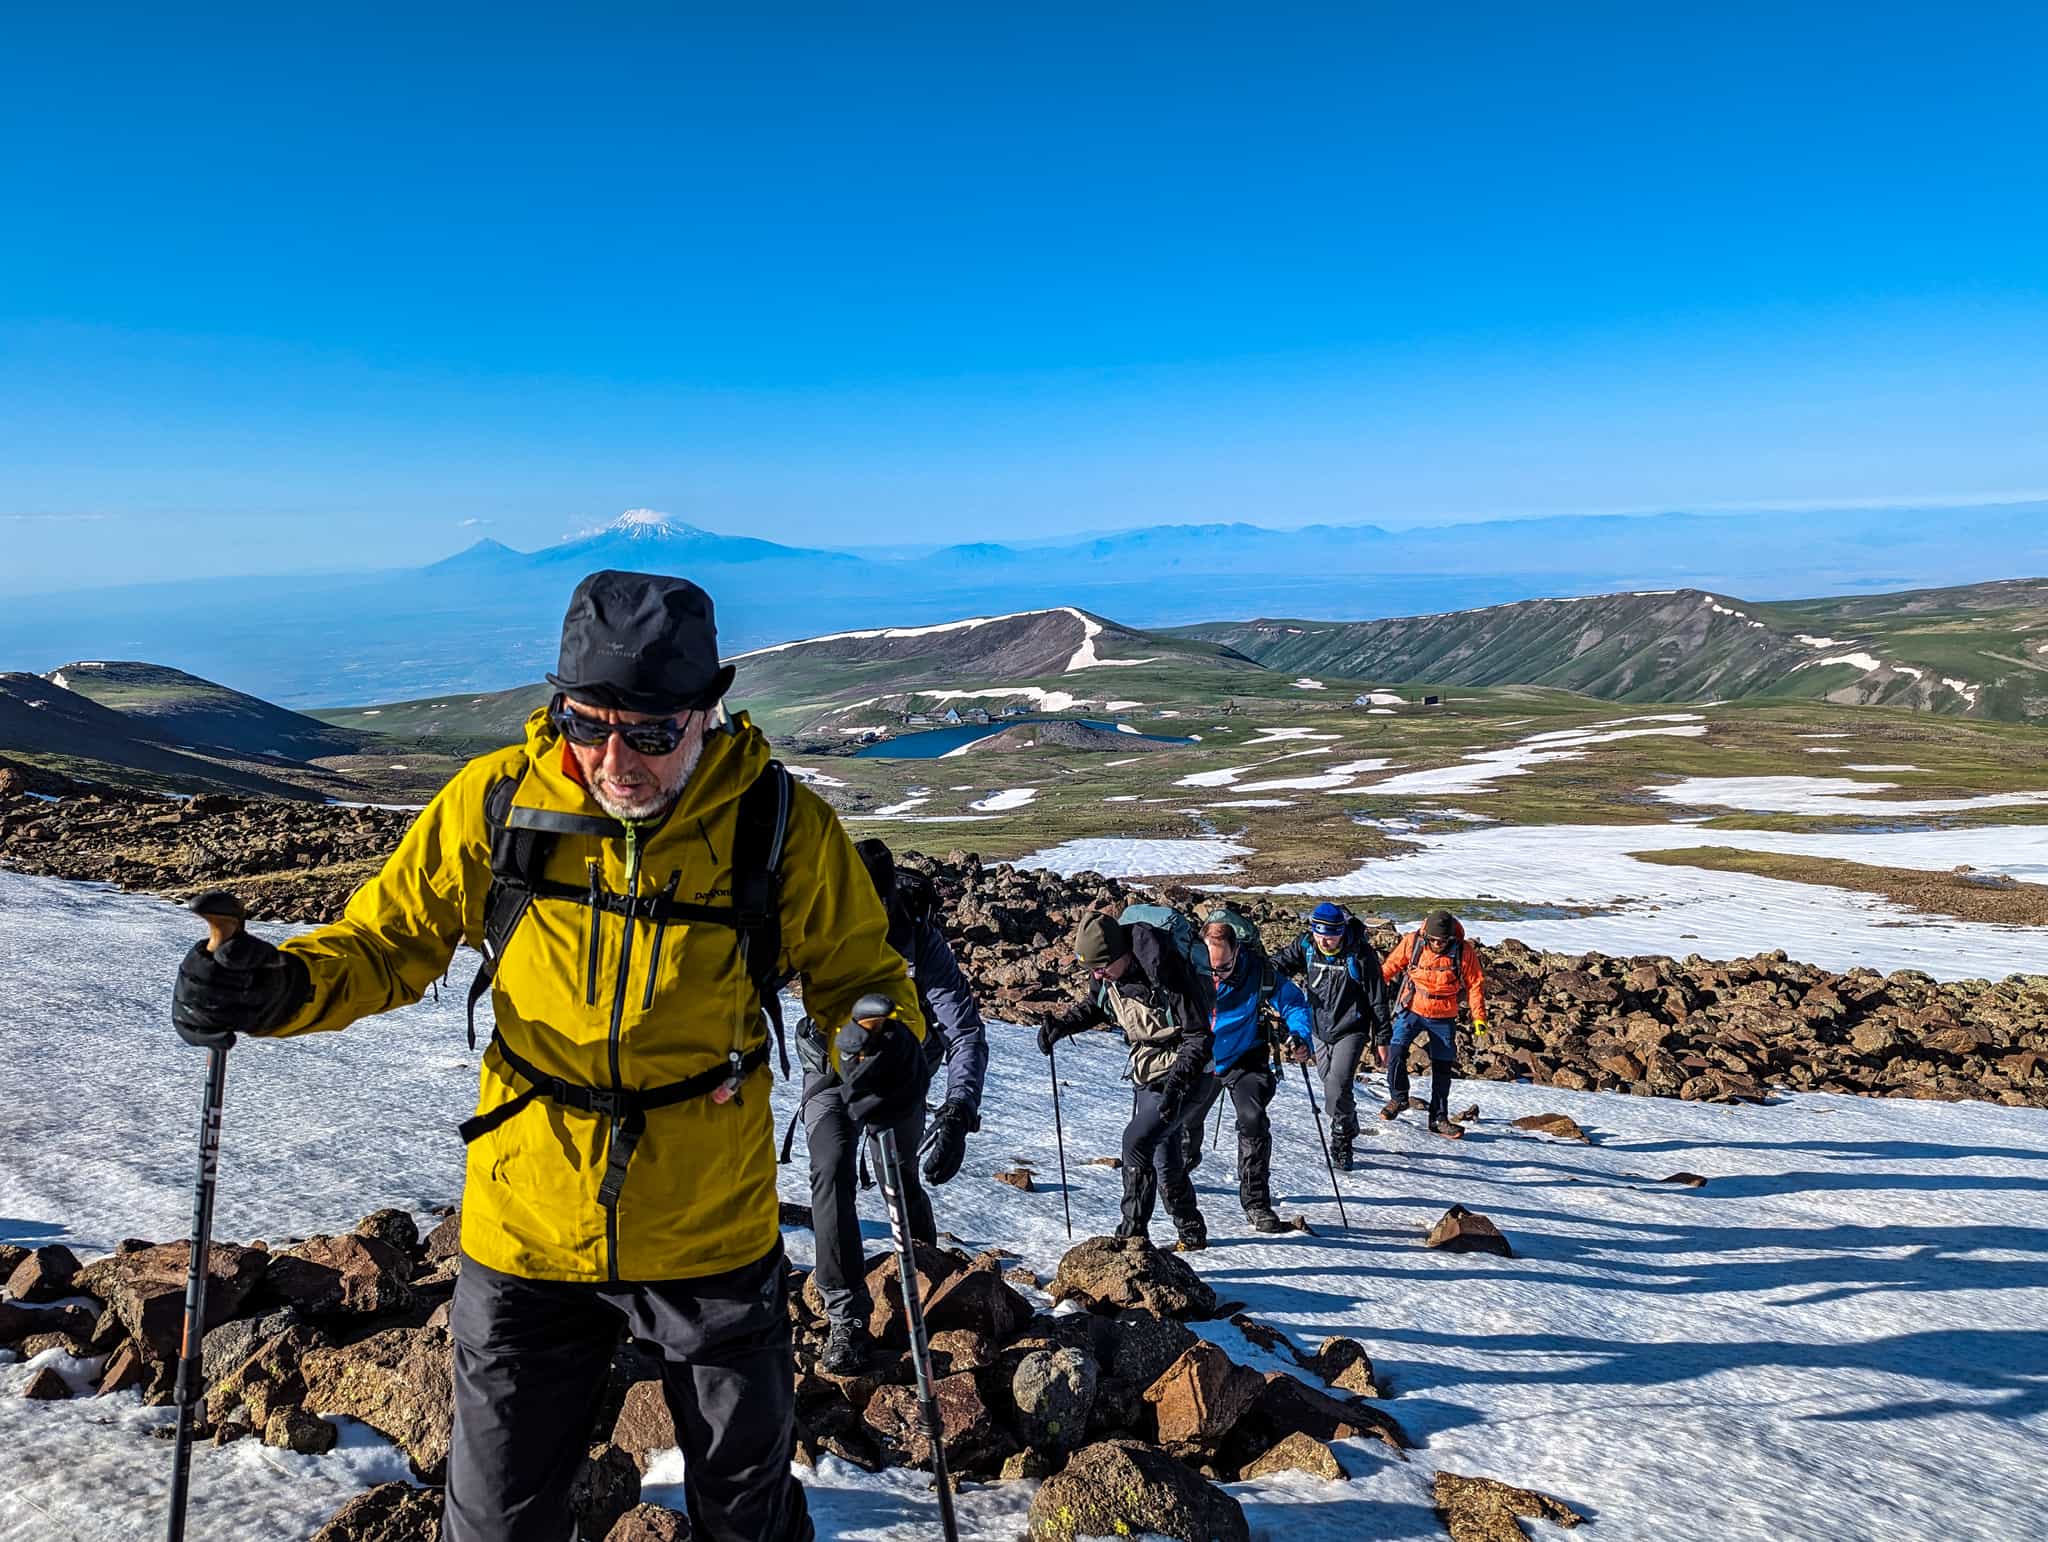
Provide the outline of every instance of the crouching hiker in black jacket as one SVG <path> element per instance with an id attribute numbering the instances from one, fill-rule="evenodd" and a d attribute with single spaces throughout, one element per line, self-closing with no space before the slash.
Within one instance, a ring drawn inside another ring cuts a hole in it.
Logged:
<path id="1" fill-rule="evenodd" d="M 1114 917 L 1099 912 L 1083 917 L 1072 940 L 1079 962 L 1090 970 L 1095 988 L 1092 1000 L 1039 1027 L 1040 1050 L 1049 1055 L 1058 1040 L 1107 1020 L 1121 1029 L 1129 1050 L 1128 1077 L 1134 1083 L 1132 1114 L 1123 1136 L 1121 1237 L 1149 1238 L 1149 1224 L 1158 1196 L 1162 1193 L 1184 1252 L 1206 1247 L 1207 1230 L 1186 1165 L 1182 1126 L 1195 1086 L 1208 1070 L 1212 1040 L 1205 994 L 1190 965 L 1169 935 L 1147 924 L 1121 925 Z"/>
<path id="2" fill-rule="evenodd" d="M 1331 1121 L 1331 1157 L 1339 1169 L 1350 1170 L 1359 1125 L 1355 1103 L 1356 1073 L 1366 1047 L 1371 1044 L 1382 1060 L 1391 1030 L 1391 1002 L 1382 975 L 1382 962 L 1362 923 L 1337 904 L 1325 900 L 1310 915 L 1309 930 L 1279 961 L 1283 972 L 1296 979 L 1314 1011 L 1313 1051 L 1323 1085 L 1323 1100 Z"/>
<path id="3" fill-rule="evenodd" d="M 895 1127 L 899 1152 L 921 1151 L 922 1184 L 918 1164 L 906 1163 L 902 1175 L 911 1227 L 917 1241 L 936 1245 L 936 1222 L 925 1184 L 944 1185 L 960 1170 L 967 1134 L 977 1131 L 989 1055 L 985 1026 L 971 990 L 937 922 L 937 893 L 926 876 L 911 869 L 898 870 L 885 843 L 869 838 L 855 844 L 889 916 L 888 942 L 906 962 L 928 1029 L 924 1044 L 928 1075 L 945 1069 L 944 1101 L 928 1122 L 922 1105 Z M 848 1115 L 840 1080 L 823 1061 L 824 1047 L 807 1018 L 799 1034 L 806 1067 L 801 1110 L 810 1164 L 817 1279 L 826 1310 L 829 1332 L 819 1360 L 824 1369 L 843 1375 L 864 1366 L 872 1350 L 867 1324 L 873 1305 L 864 1280 L 864 1252 L 856 1207 L 858 1130 Z"/>

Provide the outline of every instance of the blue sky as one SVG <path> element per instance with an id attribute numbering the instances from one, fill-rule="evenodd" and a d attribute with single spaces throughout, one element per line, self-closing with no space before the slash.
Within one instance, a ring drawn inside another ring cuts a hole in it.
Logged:
<path id="1" fill-rule="evenodd" d="M 1493 515 L 2015 498 L 2048 490 L 2048 122 L 2038 94 L 2048 23 L 2036 6 L 901 6 L 857 6 L 14 7 L 0 81 L 0 572 L 18 585 L 426 561 L 485 533 L 530 548 L 634 506 L 802 544 L 997 539 L 1179 520 L 1436 522 Z"/>

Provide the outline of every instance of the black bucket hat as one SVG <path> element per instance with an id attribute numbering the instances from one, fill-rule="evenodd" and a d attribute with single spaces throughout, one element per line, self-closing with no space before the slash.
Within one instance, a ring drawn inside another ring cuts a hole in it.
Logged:
<path id="1" fill-rule="evenodd" d="M 574 700 L 616 710 L 654 714 L 715 707 L 729 690 L 736 670 L 719 664 L 713 601 L 700 587 L 682 578 L 604 569 L 582 579 L 564 617 L 557 670 L 546 679 Z"/>
<path id="2" fill-rule="evenodd" d="M 1420 928 L 1422 935 L 1430 940 L 1443 941 L 1451 939 L 1455 932 L 1455 923 L 1451 914 L 1445 910 L 1436 910 L 1426 916 Z"/>

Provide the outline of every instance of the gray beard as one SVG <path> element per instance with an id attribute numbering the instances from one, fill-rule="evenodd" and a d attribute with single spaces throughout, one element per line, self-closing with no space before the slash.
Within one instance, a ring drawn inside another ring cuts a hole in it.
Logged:
<path id="1" fill-rule="evenodd" d="M 633 804 L 620 804 L 609 798 L 593 784 L 590 790 L 593 797 L 609 816 L 625 822 L 642 822 L 665 815 L 676 803 L 701 759 L 705 741 L 700 735 L 689 745 L 670 782 L 661 784 L 646 801 Z"/>

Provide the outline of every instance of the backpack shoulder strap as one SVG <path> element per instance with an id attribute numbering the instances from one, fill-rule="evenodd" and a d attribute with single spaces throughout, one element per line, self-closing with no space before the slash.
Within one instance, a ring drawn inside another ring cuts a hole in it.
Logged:
<path id="1" fill-rule="evenodd" d="M 781 969 L 782 939 L 780 904 L 783 859 L 793 794 L 791 777 L 780 761 L 772 760 L 742 795 L 737 809 L 731 880 L 736 929 L 742 963 L 774 1030 L 782 1073 L 786 1079 L 790 1073 L 779 994 L 789 975 Z"/>
<path id="2" fill-rule="evenodd" d="M 492 983 L 504 949 L 530 906 L 556 839 L 556 832 L 535 828 L 513 828 L 509 816 L 526 768 L 523 763 L 516 773 L 494 781 L 484 794 L 483 810 L 490 853 L 491 881 L 486 893 L 480 947 L 482 962 L 470 986 L 466 1007 L 468 1045 L 476 1050 L 475 1007 Z"/>

